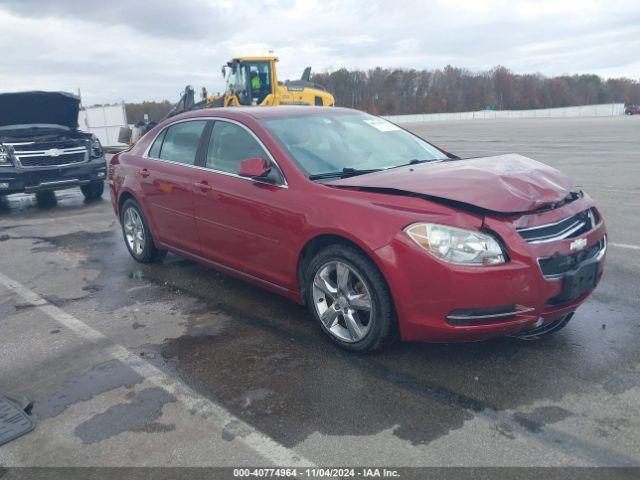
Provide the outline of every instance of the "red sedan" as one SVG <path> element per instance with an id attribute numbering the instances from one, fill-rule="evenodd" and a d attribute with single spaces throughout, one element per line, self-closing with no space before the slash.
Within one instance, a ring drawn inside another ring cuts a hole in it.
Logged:
<path id="1" fill-rule="evenodd" d="M 109 171 L 110 196 L 130 254 L 139 262 L 158 261 L 168 251 L 238 277 L 307 305 L 323 331 L 335 342 L 348 349 L 362 351 L 380 347 L 397 334 L 404 340 L 450 341 L 477 340 L 510 334 L 532 340 L 564 328 L 576 309 L 594 289 L 602 274 L 606 245 L 605 223 L 591 198 L 557 170 L 517 154 L 461 159 L 378 117 L 349 109 L 301 107 L 209 109 L 189 112 L 161 123 L 129 150 L 113 157 Z"/>

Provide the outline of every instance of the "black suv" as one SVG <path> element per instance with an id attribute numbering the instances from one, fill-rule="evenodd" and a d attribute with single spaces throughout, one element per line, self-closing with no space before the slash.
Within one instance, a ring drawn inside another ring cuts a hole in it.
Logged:
<path id="1" fill-rule="evenodd" d="M 0 94 L 0 196 L 20 192 L 41 194 L 78 186 L 87 199 L 99 198 L 103 192 L 107 169 L 103 151 L 99 141 L 95 135 L 80 131 L 78 127 L 79 98 L 70 93 L 33 91 Z"/>

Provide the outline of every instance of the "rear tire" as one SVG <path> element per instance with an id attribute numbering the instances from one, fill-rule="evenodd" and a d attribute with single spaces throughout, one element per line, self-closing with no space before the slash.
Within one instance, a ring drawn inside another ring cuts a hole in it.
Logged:
<path id="1" fill-rule="evenodd" d="M 86 200 L 93 200 L 99 198 L 103 195 L 104 189 L 104 181 L 97 181 L 95 182 L 91 182 L 88 184 L 80 186 L 81 191 L 84 196 Z"/>
<path id="2" fill-rule="evenodd" d="M 334 244 L 324 248 L 313 257 L 306 269 L 304 280 L 306 302 L 312 314 L 325 334 L 341 347 L 351 351 L 364 352 L 376 350 L 389 343 L 395 337 L 396 327 L 396 318 L 392 297 L 388 286 L 380 271 L 371 259 L 361 251 L 351 246 L 340 244 Z"/>
<path id="3" fill-rule="evenodd" d="M 157 249 L 154 242 L 145 216 L 138 204 L 133 199 L 129 199 L 124 202 L 121 211 L 120 220 L 122 228 L 125 244 L 131 255 L 135 260 L 141 263 L 150 263 L 159 261 L 166 255 L 167 251 Z"/>
<path id="4" fill-rule="evenodd" d="M 571 312 L 560 318 L 550 323 L 534 329 L 514 335 L 513 336 L 521 340 L 529 341 L 538 340 L 549 336 L 564 328 L 572 318 L 575 312 Z"/>

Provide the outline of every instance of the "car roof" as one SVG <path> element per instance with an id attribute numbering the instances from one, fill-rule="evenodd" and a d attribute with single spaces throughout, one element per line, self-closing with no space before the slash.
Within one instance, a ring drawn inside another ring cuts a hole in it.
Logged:
<path id="1" fill-rule="evenodd" d="M 212 116 L 239 120 L 248 118 L 258 119 L 281 118 L 320 115 L 336 115 L 352 113 L 363 113 L 357 110 L 338 107 L 326 107 L 304 106 L 297 105 L 293 106 L 283 106 L 273 107 L 269 106 L 223 107 L 204 109 L 186 112 L 176 117 L 184 118 L 205 117 L 210 117 Z"/>

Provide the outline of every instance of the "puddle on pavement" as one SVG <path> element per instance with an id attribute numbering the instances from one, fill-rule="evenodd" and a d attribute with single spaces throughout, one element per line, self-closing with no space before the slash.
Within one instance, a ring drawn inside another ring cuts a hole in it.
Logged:
<path id="1" fill-rule="evenodd" d="M 607 307 L 592 301 L 564 333 L 533 344 L 509 339 L 462 345 L 397 344 L 380 353 L 362 356 L 344 353 L 328 342 L 302 306 L 246 283 L 170 255 L 162 264 L 138 265 L 128 255 L 116 227 L 110 232 L 89 233 L 83 232 L 46 239 L 34 248 L 45 250 L 61 248 L 82 252 L 87 257 L 80 266 L 101 270 L 83 289 L 99 311 L 109 312 L 142 303 L 174 303 L 175 314 L 185 322 L 183 334 L 157 345 L 142 345 L 142 354 L 170 371 L 284 445 L 294 446 L 316 431 L 330 435 L 368 435 L 391 429 L 398 437 L 416 444 L 424 444 L 462 426 L 476 412 L 486 408 L 516 410 L 537 400 L 554 401 L 569 393 L 584 391 L 606 382 L 621 353 L 601 350 L 602 334 L 593 335 L 602 323 L 592 312 Z M 110 373 L 108 369 L 67 388 L 71 392 L 38 405 L 45 417 L 58 414 L 65 406 L 123 384 L 140 381 L 124 372 Z M 513 415 L 532 428 L 562 420 L 562 411 L 540 411 Z M 612 391 L 623 391 L 635 381 L 635 377 L 608 384 Z M 133 318 L 131 328 L 147 328 L 145 321 Z M 616 341 L 622 333 L 605 331 Z M 190 298 L 190 302 L 176 302 L 176 298 Z M 511 435 L 505 425 L 502 435 Z"/>
<path id="2" fill-rule="evenodd" d="M 415 443 L 426 443 L 461 425 L 471 414 L 456 407 L 440 403 L 425 401 L 424 397 L 398 388 L 384 379 L 377 378 L 362 369 L 357 362 L 352 362 L 330 345 L 319 348 L 308 348 L 295 338 L 283 339 L 273 333 L 258 330 L 242 322 L 238 322 L 216 335 L 186 335 L 167 341 L 162 348 L 162 355 L 176 370 L 185 381 L 213 398 L 241 418 L 286 446 L 294 446 L 315 432 L 331 435 L 368 435 L 394 428 L 395 435 Z"/>
<path id="3" fill-rule="evenodd" d="M 103 412 L 94 416 L 80 424 L 74 430 L 74 434 L 86 444 L 98 443 L 121 433 L 129 431 L 151 433 L 162 433 L 171 431 L 175 429 L 175 425 L 161 423 L 156 421 L 161 415 L 163 406 L 168 403 L 177 402 L 176 398 L 160 388 L 147 388 L 132 395 L 131 401 L 114 405 Z"/>
<path id="4" fill-rule="evenodd" d="M 56 191 L 51 195 L 45 195 L 37 196 L 34 194 L 14 194 L 6 196 L 0 196 L 0 215 L 23 216 L 35 216 L 33 217 L 48 215 L 52 210 L 56 214 L 62 214 L 66 212 L 85 208 L 90 205 L 99 205 L 103 202 L 108 201 L 108 192 L 102 197 L 104 198 L 88 201 L 80 194 L 80 189 L 72 189 Z"/>
<path id="5" fill-rule="evenodd" d="M 41 420 L 54 417 L 60 414 L 69 406 L 82 401 L 87 401 L 100 394 L 122 387 L 130 388 L 143 380 L 141 376 L 125 365 L 115 359 L 95 366 L 82 374 L 68 379 L 62 388 L 43 398 L 36 398 L 34 404 L 34 414 Z"/>

